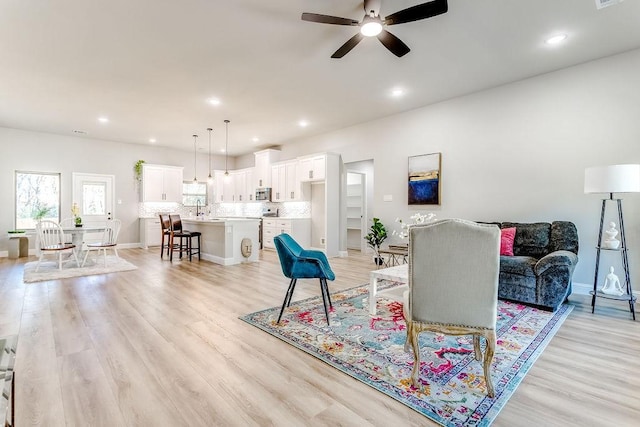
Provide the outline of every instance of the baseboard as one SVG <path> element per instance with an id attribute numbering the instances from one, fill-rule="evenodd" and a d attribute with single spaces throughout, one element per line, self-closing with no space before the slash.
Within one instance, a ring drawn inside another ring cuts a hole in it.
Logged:
<path id="1" fill-rule="evenodd" d="M 579 295 L 589 295 L 589 292 L 593 290 L 593 285 L 591 284 L 573 282 L 572 285 L 572 294 Z"/>
<path id="2" fill-rule="evenodd" d="M 338 256 L 342 258 L 348 257 L 348 252 L 346 251 L 339 251 Z"/>
<path id="3" fill-rule="evenodd" d="M 141 247 L 140 243 L 118 243 L 117 248 L 118 249 L 128 249 L 139 248 Z"/>

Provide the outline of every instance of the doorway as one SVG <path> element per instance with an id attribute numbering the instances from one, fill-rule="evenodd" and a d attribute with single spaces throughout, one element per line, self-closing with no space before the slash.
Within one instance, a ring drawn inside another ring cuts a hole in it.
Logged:
<path id="1" fill-rule="evenodd" d="M 115 175 L 106 175 L 82 173 L 77 173 L 73 172 L 72 177 L 73 181 L 72 186 L 72 202 L 78 205 L 80 212 L 79 214 L 82 219 L 82 223 L 88 226 L 99 226 L 104 225 L 106 221 L 114 218 L 114 187 Z"/>
<path id="2" fill-rule="evenodd" d="M 365 247 L 364 232 L 366 228 L 366 175 L 361 172 L 347 172 L 347 249 L 364 251 Z"/>

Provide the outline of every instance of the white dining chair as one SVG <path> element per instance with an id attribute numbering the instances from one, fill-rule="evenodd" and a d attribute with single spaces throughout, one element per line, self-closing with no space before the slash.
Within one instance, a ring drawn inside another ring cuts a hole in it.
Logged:
<path id="1" fill-rule="evenodd" d="M 121 221 L 118 219 L 108 220 L 101 241 L 96 243 L 87 243 L 86 246 L 87 250 L 82 265 L 84 266 L 91 251 L 103 251 L 104 265 L 106 268 L 107 264 L 106 252 L 109 248 L 113 250 L 116 258 L 119 258 L 117 251 L 117 239 L 121 225 Z"/>
<path id="2" fill-rule="evenodd" d="M 62 257 L 63 253 L 70 252 L 78 267 L 80 266 L 75 250 L 75 245 L 67 243 L 65 244 L 64 233 L 60 225 L 52 221 L 44 220 L 36 223 L 36 229 L 38 234 L 40 255 L 35 271 L 37 272 L 45 255 L 50 254 L 58 254 L 58 266 L 59 270 L 62 270 Z"/>

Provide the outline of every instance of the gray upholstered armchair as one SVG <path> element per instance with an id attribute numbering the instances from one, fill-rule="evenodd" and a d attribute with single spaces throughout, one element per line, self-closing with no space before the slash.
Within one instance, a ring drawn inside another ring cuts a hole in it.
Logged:
<path id="1" fill-rule="evenodd" d="M 495 394 L 490 374 L 490 367 L 496 345 L 496 332 L 500 239 L 500 230 L 494 226 L 456 219 L 446 219 L 423 225 L 411 226 L 409 233 L 409 291 L 405 292 L 404 314 L 407 324 L 407 338 L 405 349 L 410 345 L 413 350 L 414 360 L 412 375 L 413 385 L 419 389 L 420 363 L 419 333 L 426 331 L 457 335 L 472 335 L 476 360 L 482 360 L 480 337 L 486 338 L 486 346 L 483 364 L 487 393 L 492 398 Z"/>

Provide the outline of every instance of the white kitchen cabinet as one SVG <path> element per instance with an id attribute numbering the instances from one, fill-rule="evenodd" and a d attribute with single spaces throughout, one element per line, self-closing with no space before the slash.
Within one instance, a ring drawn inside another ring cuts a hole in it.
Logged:
<path id="1" fill-rule="evenodd" d="M 231 173 L 232 177 L 234 193 L 232 198 L 233 202 L 239 203 L 251 202 L 255 201 L 255 190 L 253 186 L 253 168 L 246 168 L 248 169 L 237 170 Z"/>
<path id="2" fill-rule="evenodd" d="M 323 155 L 317 155 L 299 158 L 299 179 L 301 182 L 314 181 L 320 181 L 325 179 L 326 175 L 326 155 L 322 154 Z"/>
<path id="3" fill-rule="evenodd" d="M 142 202 L 169 202 L 182 203 L 182 198 L 183 172 L 183 167 L 143 164 L 142 181 Z"/>
<path id="4" fill-rule="evenodd" d="M 226 202 L 224 192 L 224 186 L 225 176 L 223 171 L 216 170 L 214 173 L 214 203 L 222 203 Z"/>
<path id="5" fill-rule="evenodd" d="M 160 246 L 162 237 L 161 230 L 161 224 L 158 216 L 155 218 L 140 218 L 139 221 L 140 243 L 142 248 L 146 249 L 151 246 Z"/>
<path id="6" fill-rule="evenodd" d="M 272 172 L 271 165 L 279 160 L 280 150 L 267 149 L 254 153 L 255 157 L 255 165 L 253 177 L 253 184 L 254 188 L 252 192 L 254 192 L 255 188 L 267 188 L 272 187 Z"/>
<path id="7" fill-rule="evenodd" d="M 297 171 L 298 165 L 298 160 L 294 160 L 276 164 L 272 166 L 272 201 L 275 202 L 298 201 L 303 199 L 300 182 Z"/>
<path id="8" fill-rule="evenodd" d="M 276 249 L 272 239 L 278 235 L 284 233 L 288 234 L 304 248 L 309 247 L 311 234 L 310 218 L 290 218 L 270 217 L 268 218 L 263 218 L 263 247 L 267 249 Z"/>

